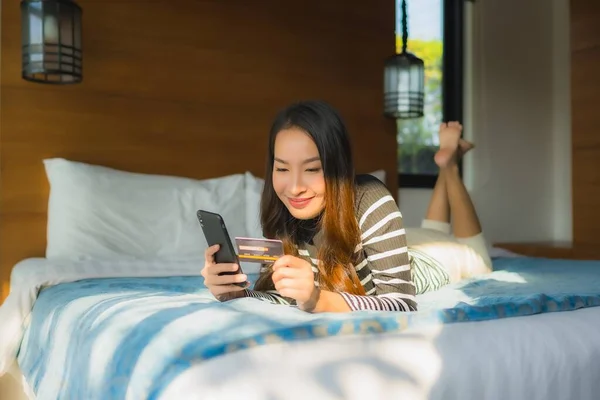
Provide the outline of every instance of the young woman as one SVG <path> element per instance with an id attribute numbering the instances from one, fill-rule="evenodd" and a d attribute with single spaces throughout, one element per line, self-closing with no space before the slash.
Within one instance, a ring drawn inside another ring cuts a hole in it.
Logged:
<path id="1" fill-rule="evenodd" d="M 371 176 L 355 176 L 349 136 L 339 114 L 325 102 L 309 101 L 294 104 L 278 114 L 270 132 L 266 178 L 261 203 L 261 220 L 264 237 L 280 239 L 284 242 L 286 254 L 271 265 L 264 266 L 253 290 L 244 289 L 233 284 L 247 281 L 245 274 L 218 276 L 221 272 L 238 270 L 238 265 L 215 264 L 213 256 L 219 246 L 210 247 L 205 254 L 206 262 L 202 272 L 206 285 L 219 300 L 226 300 L 239 297 L 255 297 L 281 304 L 296 304 L 300 309 L 311 312 L 344 312 L 362 310 L 415 311 L 417 306 L 402 218 L 395 201 L 383 183 Z"/>

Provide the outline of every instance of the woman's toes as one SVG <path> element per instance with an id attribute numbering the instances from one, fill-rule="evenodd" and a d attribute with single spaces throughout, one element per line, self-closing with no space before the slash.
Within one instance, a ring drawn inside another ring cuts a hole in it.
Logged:
<path id="1" fill-rule="evenodd" d="M 472 149 L 476 146 L 472 143 L 467 141 L 461 138 L 458 143 L 458 157 L 461 158 Z"/>
<path id="2" fill-rule="evenodd" d="M 455 128 L 460 130 L 462 129 L 462 125 L 457 121 L 452 121 L 448 123 L 448 127 L 451 128 Z"/>
<path id="3" fill-rule="evenodd" d="M 459 147 L 463 154 L 474 148 L 475 146 L 474 144 L 464 139 L 460 138 L 458 144 Z"/>

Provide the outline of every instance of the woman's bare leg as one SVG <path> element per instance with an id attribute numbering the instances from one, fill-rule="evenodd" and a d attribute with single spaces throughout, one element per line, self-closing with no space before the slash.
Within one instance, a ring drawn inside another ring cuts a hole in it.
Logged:
<path id="1" fill-rule="evenodd" d="M 439 174 L 435 184 L 425 218 L 428 220 L 438 221 L 448 223 L 450 222 L 450 206 L 446 188 L 446 186 L 444 174 Z"/>
<path id="2" fill-rule="evenodd" d="M 426 215 L 426 219 L 430 220 L 450 223 L 451 209 L 448 196 L 445 174 L 441 169 L 435 184 Z M 461 157 L 475 146 L 471 143 L 459 138 L 457 150 L 459 159 Z M 448 129 L 448 124 L 442 123 L 440 126 L 440 136 L 444 130 Z M 442 143 L 441 142 L 440 147 L 441 149 Z"/>
<path id="3" fill-rule="evenodd" d="M 460 154 L 464 154 L 464 146 L 469 142 L 461 141 L 460 137 L 462 129 L 461 123 L 456 122 L 449 122 L 446 127 L 440 130 L 440 149 L 434 158 L 440 169 L 439 177 L 442 177 L 446 190 L 454 236 L 458 238 L 466 238 L 475 236 L 482 232 L 481 226 L 472 201 L 464 185 L 460 176 L 457 161 Z"/>

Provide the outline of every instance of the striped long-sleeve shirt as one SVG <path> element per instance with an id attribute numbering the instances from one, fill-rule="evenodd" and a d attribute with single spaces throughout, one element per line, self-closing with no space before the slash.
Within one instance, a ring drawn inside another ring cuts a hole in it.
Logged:
<path id="1" fill-rule="evenodd" d="M 402 216 L 397 205 L 386 186 L 377 179 L 369 175 L 359 175 L 356 179 L 355 211 L 361 234 L 361 243 L 356 247 L 357 261 L 354 267 L 366 293 L 365 297 L 344 292 L 340 293 L 352 310 L 416 311 L 415 286 L 411 278 L 411 270 L 405 232 L 402 222 Z M 312 244 L 303 244 L 298 248 L 299 256 L 311 263 L 317 282 L 317 252 L 321 239 L 321 232 L 316 232 Z M 287 300 L 280 296 L 275 291 L 265 292 L 246 290 L 245 296 L 259 298 L 279 304 L 288 304 Z"/>

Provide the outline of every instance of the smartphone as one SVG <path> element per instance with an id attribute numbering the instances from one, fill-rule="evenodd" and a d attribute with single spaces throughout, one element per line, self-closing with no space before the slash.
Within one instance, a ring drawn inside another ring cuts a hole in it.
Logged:
<path id="1" fill-rule="evenodd" d="M 228 272 L 224 272 L 218 275 L 233 275 L 243 273 L 236 252 L 229 235 L 223 218 L 217 213 L 210 212 L 205 210 L 197 210 L 197 217 L 206 239 L 208 246 L 212 246 L 218 244 L 220 248 L 214 256 L 215 263 L 228 263 L 237 264 L 239 267 L 237 271 Z M 246 282 L 236 283 L 234 284 L 245 288 Z"/>

